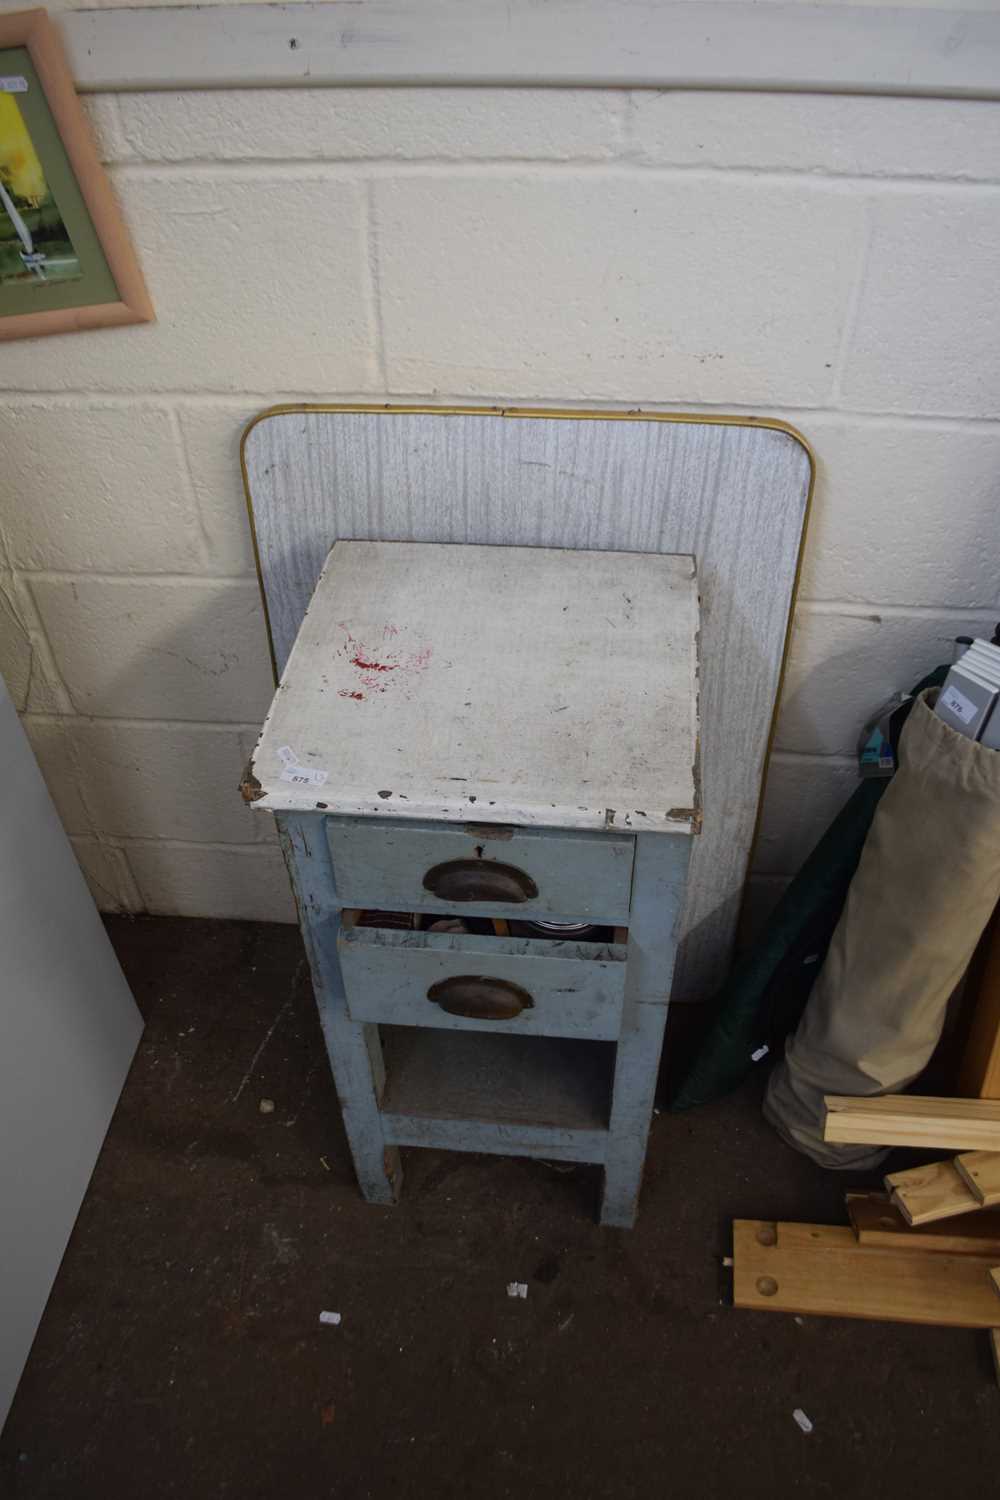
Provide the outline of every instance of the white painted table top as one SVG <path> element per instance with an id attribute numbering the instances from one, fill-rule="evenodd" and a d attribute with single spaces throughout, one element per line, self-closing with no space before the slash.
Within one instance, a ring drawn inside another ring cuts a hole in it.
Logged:
<path id="1" fill-rule="evenodd" d="M 330 552 L 250 765 L 261 790 L 254 807 L 284 811 L 328 808 L 331 812 L 556 827 L 689 833 L 700 824 L 696 780 L 698 587 L 691 556 L 433 543 L 339 541 Z"/>

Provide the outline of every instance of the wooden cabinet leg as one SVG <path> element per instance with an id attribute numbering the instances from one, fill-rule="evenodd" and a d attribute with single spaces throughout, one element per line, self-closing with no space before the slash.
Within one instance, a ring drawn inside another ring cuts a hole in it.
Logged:
<path id="1" fill-rule="evenodd" d="M 600 1216 L 600 1224 L 625 1228 L 632 1227 L 636 1216 L 658 1075 L 667 1008 L 665 1004 L 640 1004 L 631 1025 L 622 1032 L 617 1047 L 613 1103 Z"/>
<path id="2" fill-rule="evenodd" d="M 617 1050 L 600 1222 L 608 1226 L 631 1227 L 635 1219 L 655 1095 L 680 919 L 683 912 L 691 839 L 643 834 L 636 838 L 632 911 L 629 925 L 625 1004 Z"/>
<path id="3" fill-rule="evenodd" d="M 320 820 L 283 813 L 277 817 L 279 836 L 291 877 L 325 1042 L 359 1186 L 367 1202 L 389 1205 L 398 1199 L 403 1182 L 398 1148 L 385 1142 L 379 1105 L 384 1083 L 384 1068 L 378 1028 L 350 1020 L 336 949 L 341 914 L 332 903 L 334 895 L 333 874 Z"/>

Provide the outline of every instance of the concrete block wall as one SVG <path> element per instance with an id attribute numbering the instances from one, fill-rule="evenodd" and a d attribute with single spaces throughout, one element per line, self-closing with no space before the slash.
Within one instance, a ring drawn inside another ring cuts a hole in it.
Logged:
<path id="1" fill-rule="evenodd" d="M 86 101 L 158 308 L 155 326 L 6 344 L 1 359 L 0 662 L 99 903 L 108 909 L 292 919 L 280 858 L 264 824 L 239 805 L 235 782 L 271 691 L 238 465 L 239 431 L 261 407 L 286 400 L 461 400 L 771 414 L 796 424 L 817 451 L 818 482 L 754 876 L 754 910 L 765 908 L 852 788 L 857 726 L 887 694 L 948 655 L 954 634 L 988 631 L 1000 611 L 996 499 L 1000 490 L 1000 305 L 996 293 L 1000 206 L 1000 104 L 939 100 L 565 89 L 346 88 L 103 95 Z"/>

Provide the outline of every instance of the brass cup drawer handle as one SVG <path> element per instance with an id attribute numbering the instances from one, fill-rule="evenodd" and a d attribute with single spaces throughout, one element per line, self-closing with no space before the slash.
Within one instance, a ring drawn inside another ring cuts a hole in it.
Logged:
<path id="1" fill-rule="evenodd" d="M 458 975 L 438 982 L 428 989 L 427 998 L 449 1014 L 473 1019 L 503 1021 L 512 1020 L 534 1005 L 533 997 L 521 987 L 509 981 L 474 975 Z"/>
<path id="2" fill-rule="evenodd" d="M 423 887 L 439 899 L 454 903 L 475 902 L 509 904 L 526 902 L 538 898 L 538 888 L 534 880 L 524 872 L 512 866 L 498 862 L 475 859 L 456 859 L 439 864 L 428 870 L 423 878 Z"/>

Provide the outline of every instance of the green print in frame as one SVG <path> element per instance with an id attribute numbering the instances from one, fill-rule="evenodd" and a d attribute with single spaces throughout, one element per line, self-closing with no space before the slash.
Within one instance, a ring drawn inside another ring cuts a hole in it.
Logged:
<path id="1" fill-rule="evenodd" d="M 44 9 L 0 16 L 0 340 L 152 320 L 152 306 L 109 183 L 100 163 L 54 28 Z"/>

